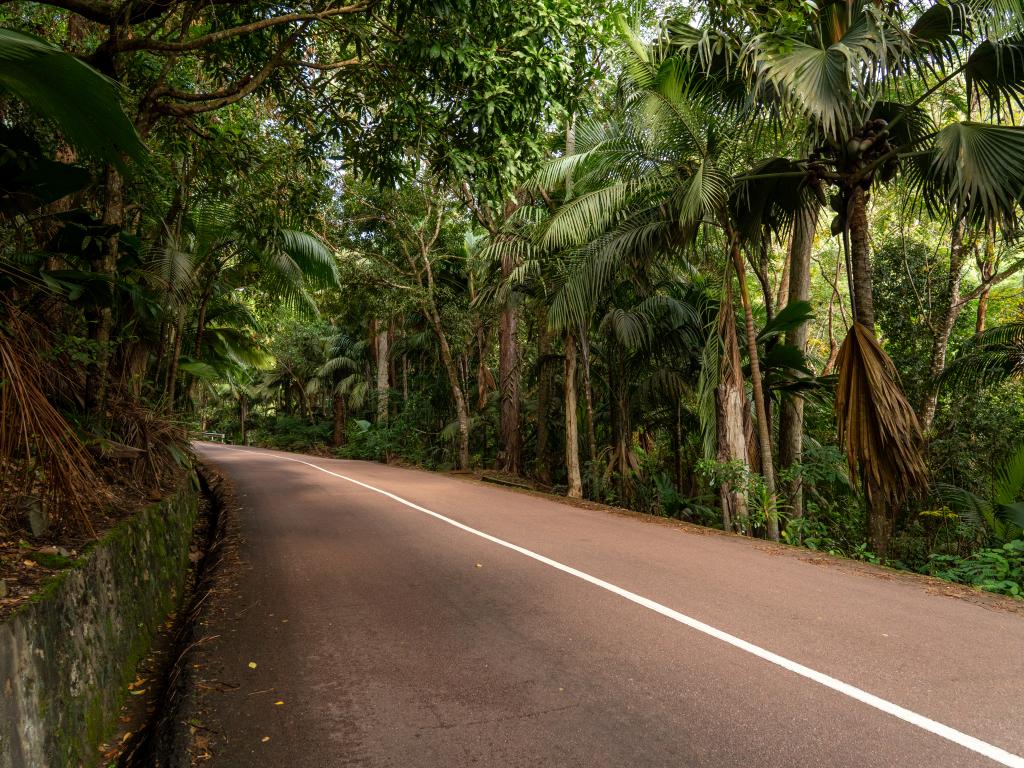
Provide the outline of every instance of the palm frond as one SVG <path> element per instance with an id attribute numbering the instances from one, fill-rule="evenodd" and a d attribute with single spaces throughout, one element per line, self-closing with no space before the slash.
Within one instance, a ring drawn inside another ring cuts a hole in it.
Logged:
<path id="1" fill-rule="evenodd" d="M 991 385 L 1012 377 L 1024 377 L 1024 322 L 1016 322 L 990 328 L 966 342 L 961 348 L 953 362 L 942 373 L 939 380 L 958 389 L 965 390 Z"/>
<path id="2" fill-rule="evenodd" d="M 1005 506 L 1013 504 L 1021 500 L 1024 495 L 1024 444 L 1013 453 L 1009 457 L 998 469 L 993 480 L 993 489 L 992 498 L 995 503 Z"/>
<path id="3" fill-rule="evenodd" d="M 922 456 L 923 437 L 917 417 L 898 384 L 895 367 L 878 343 L 871 331 L 858 323 L 854 323 L 842 345 L 837 361 L 838 377 L 835 401 L 839 441 L 845 449 L 851 472 L 859 470 L 868 490 L 895 503 L 928 486 L 928 472 Z"/>
<path id="4" fill-rule="evenodd" d="M 1024 36 L 1017 35 L 1003 40 L 985 40 L 971 52 L 964 68 L 968 99 L 985 99 L 992 114 L 997 117 L 1007 116 L 1012 118 L 1015 112 L 1024 107 Z"/>
<path id="5" fill-rule="evenodd" d="M 540 246 L 547 250 L 557 250 L 575 245 L 581 245 L 593 239 L 606 230 L 617 216 L 620 210 L 635 190 L 635 184 L 623 182 L 616 182 L 604 187 L 593 190 L 577 197 L 561 207 L 550 219 L 540 238 Z"/>
<path id="6" fill-rule="evenodd" d="M 68 141 L 83 152 L 119 166 L 124 171 L 124 157 L 140 162 L 146 158 L 146 150 L 121 106 L 121 93 L 118 85 L 65 51 L 39 39 L 7 29 L 0 29 L 0 87 L 11 92 L 43 117 L 54 121 Z"/>
<path id="7" fill-rule="evenodd" d="M 950 125 L 940 131 L 936 137 L 932 162 L 925 185 L 926 201 L 933 210 L 964 214 L 971 220 L 985 219 L 1010 227 L 1017 220 L 1019 204 L 1024 193 L 1024 131 L 1023 127 L 964 122 Z"/>
<path id="8" fill-rule="evenodd" d="M 656 70 L 648 47 L 631 27 L 623 14 L 616 14 L 614 18 L 620 37 L 627 44 L 623 52 L 625 68 L 633 82 L 641 89 L 652 87 L 656 77 Z"/>

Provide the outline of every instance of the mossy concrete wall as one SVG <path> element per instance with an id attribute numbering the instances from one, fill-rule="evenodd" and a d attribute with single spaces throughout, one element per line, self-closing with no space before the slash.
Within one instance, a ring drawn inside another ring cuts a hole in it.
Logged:
<path id="1" fill-rule="evenodd" d="M 173 497 L 147 507 L 103 536 L 73 567 L 55 577 L 35 599 L 0 624 L 0 768 L 59 768 L 96 765 L 99 761 L 98 745 L 112 732 L 136 666 L 168 613 L 178 605 L 188 570 L 189 546 L 197 514 L 198 493 L 191 478 Z"/>

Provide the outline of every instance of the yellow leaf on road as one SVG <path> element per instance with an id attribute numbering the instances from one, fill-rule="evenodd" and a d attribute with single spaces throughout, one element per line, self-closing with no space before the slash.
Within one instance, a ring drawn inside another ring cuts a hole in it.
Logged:
<path id="1" fill-rule="evenodd" d="M 255 669 L 258 667 L 257 666 L 256 662 L 252 661 L 248 662 L 248 667 L 251 669 Z"/>

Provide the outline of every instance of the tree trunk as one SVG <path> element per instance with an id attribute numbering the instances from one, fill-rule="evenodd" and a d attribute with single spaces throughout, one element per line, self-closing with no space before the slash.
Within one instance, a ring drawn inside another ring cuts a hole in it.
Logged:
<path id="1" fill-rule="evenodd" d="M 196 336 L 194 344 L 193 353 L 194 358 L 198 360 L 200 357 L 202 343 L 205 331 L 207 311 L 208 304 L 212 293 L 212 279 L 211 282 L 204 291 L 200 300 L 196 328 Z"/>
<path id="2" fill-rule="evenodd" d="M 467 402 L 460 379 L 460 374 L 445 333 L 441 318 L 435 306 L 431 303 L 424 306 L 424 313 L 430 321 L 438 341 L 442 363 L 446 372 L 455 405 L 459 433 L 458 438 L 457 461 L 459 470 L 468 470 L 470 463 L 469 440 L 469 416 Z"/>
<path id="3" fill-rule="evenodd" d="M 726 463 L 738 461 L 747 467 L 748 461 L 744 423 L 744 404 L 741 363 L 735 324 L 731 280 L 728 284 L 719 311 L 718 327 L 722 353 L 719 362 L 719 384 L 715 391 L 717 461 Z M 725 531 L 738 530 L 748 532 L 747 520 L 748 510 L 745 493 L 740 489 L 734 489 L 726 482 L 720 488 L 723 524 Z"/>
<path id="4" fill-rule="evenodd" d="M 943 314 L 935 329 L 928 376 L 919 413 L 923 432 L 927 432 L 931 428 L 936 412 L 939 385 L 938 379 L 945 367 L 949 340 L 954 326 L 962 309 L 960 292 L 964 257 L 967 246 L 964 241 L 965 227 L 962 218 L 953 227 L 951 238 L 950 260 Z"/>
<path id="5" fill-rule="evenodd" d="M 376 337 L 376 362 L 377 422 L 384 425 L 388 420 L 389 398 L 388 330 L 386 325 L 378 321 Z"/>
<path id="6" fill-rule="evenodd" d="M 986 329 L 986 322 L 990 291 L 987 288 L 982 290 L 979 296 L 976 314 L 976 333 L 981 335 Z"/>
<path id="7" fill-rule="evenodd" d="M 818 209 L 815 205 L 809 210 L 801 212 L 795 221 L 790 248 L 788 279 L 788 293 L 784 299 L 786 303 L 810 300 L 810 276 L 811 258 L 818 217 Z M 779 419 L 779 467 L 784 469 L 800 464 L 802 456 L 803 418 L 804 402 L 802 396 L 783 397 Z M 789 499 L 793 517 L 800 517 L 804 514 L 803 503 L 802 482 L 797 478 L 784 489 Z M 807 352 L 808 324 L 804 323 L 786 334 L 786 344 Z"/>
<path id="8" fill-rule="evenodd" d="M 609 337 L 608 343 L 611 353 L 611 364 L 608 371 L 612 416 L 613 450 L 612 469 L 615 474 L 619 502 L 627 507 L 632 505 L 634 491 L 634 484 L 630 474 L 634 466 L 634 455 L 631 449 L 632 430 L 625 353 L 624 348 Z"/>
<path id="9" fill-rule="evenodd" d="M 761 460 L 761 469 L 767 491 L 774 501 L 776 488 L 774 474 L 773 455 L 757 346 L 756 332 L 750 299 L 745 277 L 745 266 L 736 236 L 730 232 L 732 258 L 736 272 L 745 319 L 747 347 L 751 374 L 751 386 L 756 412 L 758 444 Z M 777 510 L 771 509 L 767 511 L 767 531 L 769 539 L 778 542 L 779 532 Z"/>
<path id="10" fill-rule="evenodd" d="M 173 409 L 175 404 L 176 390 L 179 368 L 181 352 L 183 344 L 184 316 L 184 309 L 179 307 L 175 328 L 175 338 L 169 368 L 166 390 L 169 407 Z"/>
<path id="11" fill-rule="evenodd" d="M 501 429 L 499 465 L 502 470 L 517 475 L 522 474 L 522 435 L 520 421 L 520 355 L 518 335 L 518 313 L 516 308 L 507 304 L 503 309 L 500 317 L 499 342 L 500 431 Z"/>
<path id="12" fill-rule="evenodd" d="M 851 282 L 853 289 L 852 301 L 855 320 L 874 333 L 875 323 L 872 294 L 872 277 L 867 209 L 867 197 L 865 191 L 858 186 L 851 191 L 849 206 L 849 230 L 851 257 Z"/>
<path id="13" fill-rule="evenodd" d="M 333 414 L 332 437 L 332 445 L 335 447 L 342 447 L 345 443 L 345 423 L 346 417 L 345 400 L 343 395 L 336 392 L 333 396 L 332 404 Z"/>
<path id="14" fill-rule="evenodd" d="M 682 450 L 683 440 L 682 417 L 682 401 L 677 399 L 674 410 L 674 420 L 672 434 L 673 466 L 674 472 L 674 479 L 677 491 L 681 494 L 683 490 L 684 472 Z"/>
<path id="15" fill-rule="evenodd" d="M 116 294 L 115 286 L 120 230 L 124 220 L 123 179 L 113 164 L 106 167 L 106 190 L 103 218 L 103 224 L 114 229 L 113 233 L 107 238 L 102 256 L 93 263 L 93 271 L 111 282 L 111 300 L 92 313 L 90 328 L 90 339 L 96 348 L 96 360 L 87 370 L 85 398 L 87 410 L 94 413 L 102 411 L 106 398 L 110 352 L 111 333 L 113 326 L 113 301 Z"/>
<path id="16" fill-rule="evenodd" d="M 850 246 L 850 269 L 851 303 L 855 320 L 874 334 L 875 328 L 872 293 L 869 230 L 867 214 L 867 199 L 865 191 L 858 186 L 851 190 L 848 221 Z M 888 556 L 893 526 L 890 507 L 873 481 L 866 480 L 864 484 L 868 521 L 868 543 L 874 553 L 884 561 Z"/>
<path id="17" fill-rule="evenodd" d="M 244 392 L 239 392 L 239 407 L 240 429 L 241 445 L 248 445 L 247 424 L 247 401 Z"/>
<path id="18" fill-rule="evenodd" d="M 565 381 L 564 385 L 565 405 L 565 420 L 566 442 L 567 496 L 571 498 L 582 498 L 582 487 L 580 471 L 576 381 L 577 355 L 576 340 L 571 332 L 565 336 Z"/>
<path id="19" fill-rule="evenodd" d="M 579 337 L 583 366 L 583 384 L 585 404 L 586 435 L 587 441 L 587 453 L 588 461 L 594 462 L 597 457 L 596 437 L 594 417 L 593 394 L 591 376 L 590 346 L 586 329 L 581 329 Z"/>
<path id="20" fill-rule="evenodd" d="M 552 395 L 552 377 L 548 359 L 552 352 L 551 338 L 548 325 L 546 308 L 540 303 L 537 313 L 538 369 L 536 426 L 537 432 L 536 461 L 538 479 L 545 485 L 550 485 L 552 481 L 551 464 L 549 455 L 550 429 L 550 415 Z"/>
<path id="21" fill-rule="evenodd" d="M 407 355 L 403 354 L 402 359 L 402 385 L 403 403 L 407 403 L 409 398 L 409 364 Z"/>
<path id="22" fill-rule="evenodd" d="M 990 227 L 985 239 L 984 258 L 978 257 L 979 276 L 983 287 L 979 294 L 976 315 L 976 333 L 979 334 L 985 331 L 990 293 L 988 285 L 995 273 L 995 249 L 994 245 L 995 237 L 994 227 Z"/>

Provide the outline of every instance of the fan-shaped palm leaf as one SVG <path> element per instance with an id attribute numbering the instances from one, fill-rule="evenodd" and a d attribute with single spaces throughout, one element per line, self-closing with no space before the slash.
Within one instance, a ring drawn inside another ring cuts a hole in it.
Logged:
<path id="1" fill-rule="evenodd" d="M 925 184 L 926 199 L 934 210 L 962 213 L 973 219 L 982 218 L 1010 225 L 1017 220 L 1018 207 L 1024 194 L 1024 131 L 1023 127 L 964 122 L 950 125 L 940 131 L 936 137 L 929 174 Z"/>

